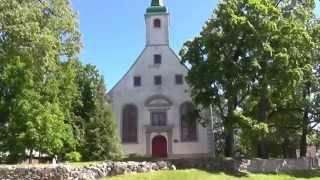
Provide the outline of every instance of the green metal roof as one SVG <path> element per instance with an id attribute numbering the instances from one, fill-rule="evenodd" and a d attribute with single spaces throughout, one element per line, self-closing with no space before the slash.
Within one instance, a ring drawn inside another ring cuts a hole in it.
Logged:
<path id="1" fill-rule="evenodd" d="M 167 11 L 167 9 L 163 4 L 161 0 L 153 0 L 151 1 L 151 5 L 148 9 L 147 7 L 147 13 L 157 13 L 162 12 L 166 13 Z"/>
<path id="2" fill-rule="evenodd" d="M 152 0 L 151 5 L 152 6 L 160 6 L 160 0 Z"/>

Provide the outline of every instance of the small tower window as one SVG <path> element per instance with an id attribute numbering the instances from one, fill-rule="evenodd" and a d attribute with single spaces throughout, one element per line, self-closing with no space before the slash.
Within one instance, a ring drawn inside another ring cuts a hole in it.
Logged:
<path id="1" fill-rule="evenodd" d="M 154 27 L 157 28 L 161 28 L 161 20 L 159 19 L 155 19 L 153 23 Z"/>
<path id="2" fill-rule="evenodd" d="M 159 54 L 155 54 L 154 57 L 154 65 L 160 65 L 162 62 L 162 56 Z"/>
<path id="3" fill-rule="evenodd" d="M 162 83 L 162 77 L 160 76 L 154 76 L 154 84 L 157 85 L 161 85 Z"/>
<path id="4" fill-rule="evenodd" d="M 181 74 L 177 74 L 176 76 L 175 74 L 175 81 L 176 85 L 182 85 L 183 83 L 183 76 Z"/>
<path id="5" fill-rule="evenodd" d="M 140 87 L 141 85 L 141 77 L 139 76 L 135 76 L 134 79 L 134 87 Z"/>

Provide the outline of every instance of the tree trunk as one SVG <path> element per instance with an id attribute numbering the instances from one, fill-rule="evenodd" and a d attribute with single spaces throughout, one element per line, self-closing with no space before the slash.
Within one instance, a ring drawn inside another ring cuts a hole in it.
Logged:
<path id="1" fill-rule="evenodd" d="M 282 151 L 283 157 L 284 159 L 288 158 L 288 146 L 287 139 L 285 139 L 285 140 L 282 144 Z"/>
<path id="2" fill-rule="evenodd" d="M 224 151 L 225 157 L 232 157 L 233 155 L 233 147 L 234 141 L 233 136 L 233 132 L 225 132 L 225 147 Z"/>
<path id="3" fill-rule="evenodd" d="M 300 141 L 300 157 L 306 157 L 307 149 L 307 138 L 309 122 L 308 111 L 309 113 L 309 106 L 307 103 L 304 108 L 304 113 L 302 125 L 302 133 Z M 303 97 L 305 101 L 310 94 L 310 89 L 308 85 L 306 85 L 303 92 Z"/>
<path id="4" fill-rule="evenodd" d="M 300 157 L 306 157 L 307 149 L 307 126 L 305 126 L 305 122 L 302 129 L 302 133 L 300 143 Z"/>
<path id="5" fill-rule="evenodd" d="M 262 94 L 260 98 L 259 107 L 259 113 L 258 118 L 259 122 L 263 122 L 266 123 L 268 119 L 268 108 L 269 104 L 267 94 L 267 87 L 265 86 L 263 87 L 264 91 L 262 91 Z M 258 140 L 258 148 L 257 146 L 258 152 L 258 157 L 263 159 L 267 159 L 269 158 L 268 141 L 265 137 L 261 136 L 260 136 Z"/>
<path id="6" fill-rule="evenodd" d="M 33 149 L 30 149 L 29 156 L 29 164 L 32 164 L 33 156 Z"/>
<path id="7" fill-rule="evenodd" d="M 228 114 L 226 119 L 225 120 L 224 129 L 225 145 L 224 149 L 224 153 L 226 157 L 232 157 L 233 155 L 234 137 L 233 129 L 234 131 L 233 124 L 233 113 L 237 106 L 237 97 L 234 95 L 233 97 L 232 95 L 228 97 Z M 231 90 L 230 91 L 231 93 Z"/>
<path id="8" fill-rule="evenodd" d="M 212 155 L 214 159 L 216 156 L 216 144 L 215 129 L 215 124 L 214 119 L 213 108 L 211 104 L 210 106 L 210 118 L 211 124 L 210 122 L 211 126 L 212 140 L 213 145 L 212 143 Z"/>

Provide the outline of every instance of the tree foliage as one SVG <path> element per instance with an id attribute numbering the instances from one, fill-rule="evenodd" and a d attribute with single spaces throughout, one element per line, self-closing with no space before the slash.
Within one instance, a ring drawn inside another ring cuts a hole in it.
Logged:
<path id="1" fill-rule="evenodd" d="M 80 142 L 80 150 L 85 161 L 95 160 L 116 159 L 121 157 L 120 142 L 114 118 L 112 114 L 111 107 L 108 103 L 106 97 L 106 93 L 104 81 L 94 66 L 90 65 L 83 66 L 85 67 L 80 67 L 77 77 L 77 81 L 79 85 L 81 103 L 75 110 L 77 118 L 76 125 L 77 129 L 80 130 L 81 137 Z"/>
<path id="2" fill-rule="evenodd" d="M 22 160 L 36 152 L 42 153 L 51 156 L 58 155 L 62 157 L 67 153 L 76 151 L 79 146 L 84 146 L 80 140 L 78 130 L 75 125 L 77 118 L 76 108 L 83 102 L 81 84 L 79 84 L 79 66 L 84 66 L 76 62 L 81 46 L 76 15 L 72 10 L 68 0 L 0 0 L 0 151 L 9 155 L 8 161 L 15 162 Z M 114 126 L 111 112 L 102 95 L 105 91 L 102 79 L 98 90 L 101 96 L 89 97 L 96 105 L 94 111 L 100 111 L 93 114 L 87 114 L 92 120 L 92 126 L 110 128 Z M 108 155 L 103 157 L 113 157 L 108 154 L 110 149 L 106 148 L 104 152 Z M 111 136 L 115 136 L 115 131 L 107 131 Z M 101 75 L 96 73 L 97 78 L 101 80 Z M 91 154 L 97 153 L 96 148 Z M 112 141 L 103 141 L 107 144 Z M 84 107 L 82 111 L 88 111 Z M 95 123 L 98 118 L 99 122 Z M 97 158 L 97 155 L 92 157 Z"/>
<path id="3" fill-rule="evenodd" d="M 303 117 L 301 107 L 307 107 L 299 99 L 303 99 L 303 91 L 299 91 L 306 81 L 314 83 L 311 79 L 317 78 L 314 74 L 318 59 L 315 55 L 319 47 L 314 34 L 308 25 L 313 18 L 314 1 L 284 1 L 262 0 L 225 0 L 220 3 L 213 16 L 207 22 L 199 36 L 190 41 L 186 42 L 180 54 L 184 63 L 189 65 L 188 81 L 192 89 L 192 95 L 195 102 L 203 107 L 213 106 L 217 111 L 220 117 L 224 122 L 224 129 L 226 133 L 237 129 L 241 129 L 240 133 L 243 137 L 239 140 L 247 145 L 241 148 L 243 152 L 249 152 L 263 158 L 269 158 L 273 145 L 277 147 L 296 142 L 296 137 L 289 138 L 291 133 L 298 134 Z M 232 151 L 232 145 L 227 142 L 225 151 Z M 288 149 L 279 148 L 279 152 L 288 151 Z M 318 23 L 313 22 L 313 28 Z M 280 153 L 272 153 L 276 156 Z M 311 92 L 311 96 L 316 97 Z"/>

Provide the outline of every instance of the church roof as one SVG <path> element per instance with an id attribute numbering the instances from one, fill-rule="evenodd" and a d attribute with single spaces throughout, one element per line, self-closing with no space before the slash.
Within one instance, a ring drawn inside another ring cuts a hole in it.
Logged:
<path id="1" fill-rule="evenodd" d="M 163 4 L 162 0 L 153 0 L 151 1 L 151 5 L 148 9 L 147 7 L 147 13 L 162 13 L 160 12 L 166 13 L 167 11 L 167 9 Z"/>

